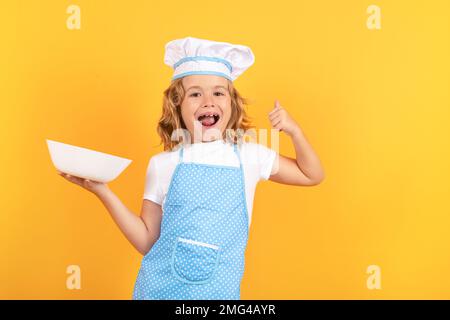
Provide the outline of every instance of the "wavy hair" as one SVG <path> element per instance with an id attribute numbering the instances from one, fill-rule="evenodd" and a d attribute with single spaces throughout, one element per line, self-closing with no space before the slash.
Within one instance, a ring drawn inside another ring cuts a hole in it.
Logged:
<path id="1" fill-rule="evenodd" d="M 158 123 L 157 132 L 161 139 L 160 145 L 164 144 L 164 151 L 171 151 L 181 143 L 178 136 L 176 140 L 172 138 L 174 132 L 187 130 L 181 115 L 181 105 L 185 95 L 185 91 L 182 82 L 182 77 L 172 81 L 170 85 L 164 92 L 163 97 L 162 114 Z M 251 123 L 251 118 L 247 114 L 245 108 L 249 103 L 248 99 L 241 96 L 230 80 L 228 80 L 228 89 L 231 99 L 231 117 L 221 137 L 227 142 L 240 144 L 247 130 L 254 127 Z M 186 137 L 183 137 L 184 144 Z"/>

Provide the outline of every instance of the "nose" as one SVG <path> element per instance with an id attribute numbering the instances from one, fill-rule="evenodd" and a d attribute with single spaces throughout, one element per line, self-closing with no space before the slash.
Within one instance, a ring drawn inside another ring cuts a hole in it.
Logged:
<path id="1" fill-rule="evenodd" d="M 203 107 L 213 106 L 215 105 L 214 103 L 214 99 L 211 95 L 205 94 L 204 97 L 203 103 Z"/>

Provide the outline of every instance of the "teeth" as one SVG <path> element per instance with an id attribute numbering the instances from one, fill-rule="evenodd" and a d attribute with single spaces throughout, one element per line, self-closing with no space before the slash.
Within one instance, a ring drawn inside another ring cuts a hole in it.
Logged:
<path id="1" fill-rule="evenodd" d="M 205 114 L 198 117 L 198 119 L 200 119 L 204 117 L 213 117 L 216 115 L 212 114 Z"/>

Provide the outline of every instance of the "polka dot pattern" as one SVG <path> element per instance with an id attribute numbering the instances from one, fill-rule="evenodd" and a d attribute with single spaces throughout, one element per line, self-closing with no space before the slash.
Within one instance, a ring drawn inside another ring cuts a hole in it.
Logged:
<path id="1" fill-rule="evenodd" d="M 240 299 L 240 285 L 244 270 L 244 255 L 248 239 L 248 217 L 246 204 L 243 168 L 238 148 L 234 144 L 234 149 L 240 163 L 240 167 L 235 167 L 183 162 L 183 148 L 180 148 L 180 160 L 174 172 L 163 208 L 160 237 L 149 252 L 143 258 L 133 292 L 133 299 L 184 300 L 196 299 L 201 300 L 216 299 L 221 300 Z"/>

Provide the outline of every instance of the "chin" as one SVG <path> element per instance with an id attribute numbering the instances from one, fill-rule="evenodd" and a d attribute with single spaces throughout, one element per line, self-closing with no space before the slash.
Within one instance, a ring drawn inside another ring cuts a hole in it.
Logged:
<path id="1" fill-rule="evenodd" d="M 223 138 L 224 134 L 224 132 L 222 129 L 219 134 L 218 130 L 220 130 L 216 128 L 214 129 L 210 129 L 212 130 L 208 135 L 207 131 L 204 131 L 202 134 L 202 140 L 205 141 L 212 141 L 221 139 L 225 139 Z"/>

